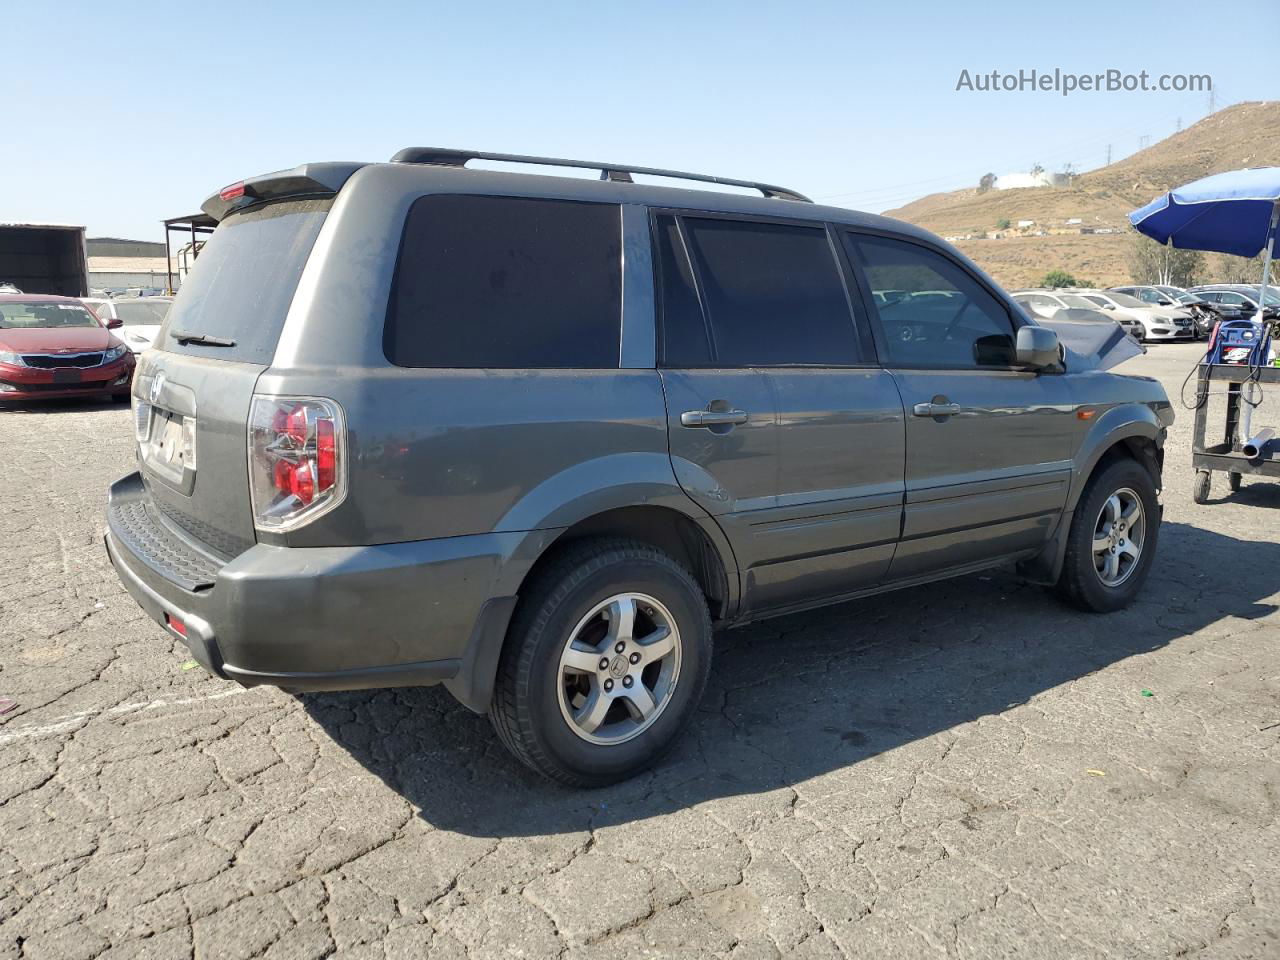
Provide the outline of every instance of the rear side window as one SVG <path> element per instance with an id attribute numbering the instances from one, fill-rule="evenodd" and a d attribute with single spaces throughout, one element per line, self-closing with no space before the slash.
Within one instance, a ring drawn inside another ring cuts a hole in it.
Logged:
<path id="1" fill-rule="evenodd" d="M 614 368 L 618 367 L 621 314 L 621 211 L 618 205 L 539 199 L 473 196 L 428 196 L 415 201 L 408 214 L 384 331 L 384 350 L 393 364 L 410 367 L 493 368 Z"/>
<path id="2" fill-rule="evenodd" d="M 683 221 L 709 321 L 716 364 L 723 366 L 843 365 L 860 362 L 858 342 L 840 270 L 824 228 L 794 225 L 689 217 Z"/>
<path id="3" fill-rule="evenodd" d="M 1014 358 L 1013 324 L 1005 307 L 965 270 L 946 257 L 919 244 L 880 237 L 845 234 L 852 258 L 862 266 L 876 309 L 888 363 L 958 369 L 1012 365 Z"/>
<path id="4" fill-rule="evenodd" d="M 275 203 L 226 218 L 201 250 L 169 311 L 159 347 L 170 352 L 228 360 L 270 364 L 301 274 L 332 202 L 332 198 Z M 176 342 L 174 333 L 201 334 L 235 342 L 233 346 L 222 347 Z"/>

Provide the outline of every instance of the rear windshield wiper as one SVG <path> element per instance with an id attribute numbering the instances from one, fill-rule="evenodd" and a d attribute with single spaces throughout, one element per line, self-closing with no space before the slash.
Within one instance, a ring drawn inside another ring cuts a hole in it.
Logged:
<path id="1" fill-rule="evenodd" d="M 175 332 L 171 335 L 178 343 L 184 345 L 192 343 L 202 345 L 221 347 L 233 347 L 237 342 L 233 339 L 223 338 L 202 334 L 183 332 Z"/>

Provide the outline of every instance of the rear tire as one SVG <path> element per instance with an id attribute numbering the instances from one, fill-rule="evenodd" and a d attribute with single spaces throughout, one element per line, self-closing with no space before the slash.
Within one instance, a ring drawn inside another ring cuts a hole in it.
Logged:
<path id="1" fill-rule="evenodd" d="M 706 685 L 712 656 L 712 629 L 706 600 L 692 574 L 665 553 L 640 541 L 601 539 L 571 544 L 524 588 L 499 663 L 489 717 L 500 739 L 525 765 L 558 782 L 579 787 L 603 786 L 634 776 L 666 752 L 694 715 Z"/>
<path id="2" fill-rule="evenodd" d="M 1149 573 L 1156 549 L 1161 515 L 1154 481 L 1147 469 L 1136 461 L 1126 458 L 1114 462 L 1091 477 L 1076 508 L 1068 538 L 1063 569 L 1057 584 L 1057 591 L 1065 600 L 1080 609 L 1091 612 L 1112 612 L 1128 606 L 1140 591 Z"/>

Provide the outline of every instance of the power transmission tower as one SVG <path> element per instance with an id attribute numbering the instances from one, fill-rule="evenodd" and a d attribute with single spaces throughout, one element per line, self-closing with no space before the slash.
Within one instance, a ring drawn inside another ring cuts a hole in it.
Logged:
<path id="1" fill-rule="evenodd" d="M 1182 126 L 1182 118 L 1179 116 L 1177 119 L 1176 128 L 1176 132 L 1181 132 Z"/>
<path id="2" fill-rule="evenodd" d="M 1150 135 L 1141 135 L 1139 138 L 1139 149 L 1145 149 L 1149 145 L 1150 141 Z"/>
<path id="3" fill-rule="evenodd" d="M 1111 164 L 1112 158 L 1112 145 L 1109 143 L 1106 148 L 1106 158 L 1105 165 L 1108 166 Z"/>
<path id="4" fill-rule="evenodd" d="M 1216 91 L 1211 87 L 1208 93 L 1208 110 L 1209 114 L 1213 114 L 1215 112 L 1216 102 Z"/>

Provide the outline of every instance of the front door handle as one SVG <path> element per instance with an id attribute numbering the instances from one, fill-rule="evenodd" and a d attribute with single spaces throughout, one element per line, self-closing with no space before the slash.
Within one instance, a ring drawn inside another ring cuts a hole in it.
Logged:
<path id="1" fill-rule="evenodd" d="M 687 427 L 704 427 L 733 426 L 748 423 L 748 412 L 738 409 L 732 409 L 725 411 L 693 410 L 683 412 L 680 417 L 681 425 Z"/>
<path id="2" fill-rule="evenodd" d="M 946 418 L 952 416 L 957 415 L 962 411 L 958 403 L 945 402 L 945 398 L 936 398 L 931 402 L 914 404 L 913 414 L 918 417 Z"/>

